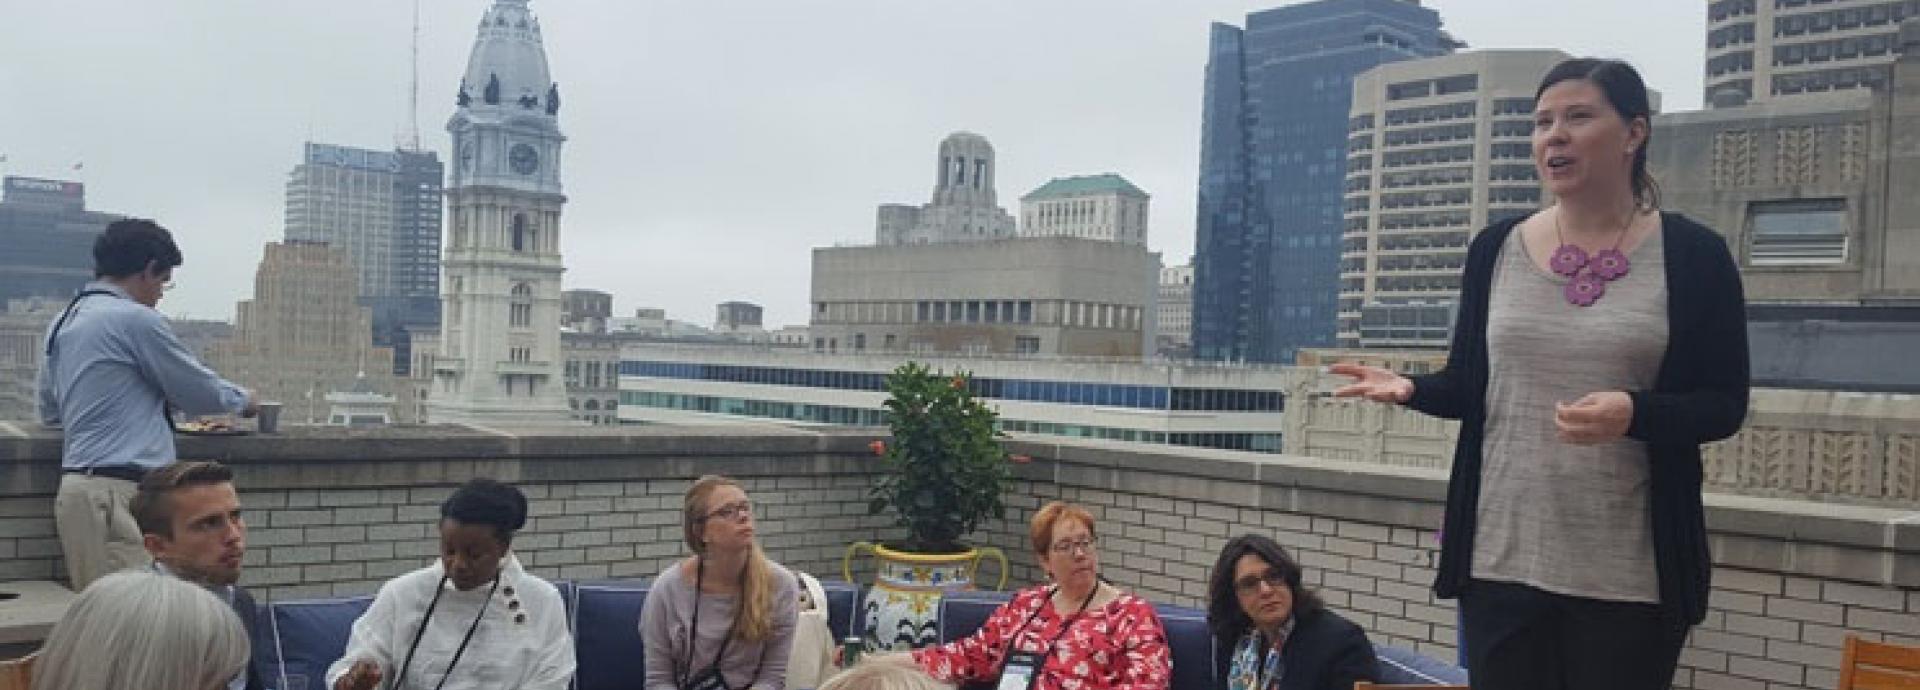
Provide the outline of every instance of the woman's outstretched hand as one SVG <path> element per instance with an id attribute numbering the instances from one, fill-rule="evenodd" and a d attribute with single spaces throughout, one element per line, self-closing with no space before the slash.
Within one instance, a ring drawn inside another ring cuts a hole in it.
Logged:
<path id="1" fill-rule="evenodd" d="M 1336 397 L 1362 397 L 1377 402 L 1403 404 L 1410 399 L 1414 391 L 1414 383 L 1409 379 L 1385 368 L 1349 363 L 1339 363 L 1331 366 L 1329 372 L 1350 378 L 1354 382 L 1336 389 L 1332 395 Z"/>

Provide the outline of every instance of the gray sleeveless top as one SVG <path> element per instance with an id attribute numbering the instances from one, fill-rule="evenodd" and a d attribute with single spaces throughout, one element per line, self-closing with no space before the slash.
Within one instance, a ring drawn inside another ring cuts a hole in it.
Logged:
<path id="1" fill-rule="evenodd" d="M 1502 247 L 1492 280 L 1487 331 L 1489 369 L 1481 488 L 1472 561 L 1472 578 L 1529 585 L 1558 594 L 1613 601 L 1658 603 L 1659 593 L 1650 525 L 1648 450 L 1642 442 L 1626 438 L 1599 445 L 1573 445 L 1558 441 L 1554 419 L 1556 401 L 1572 402 L 1592 392 L 1646 390 L 1652 388 L 1668 342 L 1667 291 L 1662 228 L 1629 253 L 1631 273 L 1607 285 L 1605 295 L 1591 307 L 1569 305 L 1561 291 L 1567 279 L 1542 269 L 1529 258 L 1522 231 L 1516 227 Z"/>

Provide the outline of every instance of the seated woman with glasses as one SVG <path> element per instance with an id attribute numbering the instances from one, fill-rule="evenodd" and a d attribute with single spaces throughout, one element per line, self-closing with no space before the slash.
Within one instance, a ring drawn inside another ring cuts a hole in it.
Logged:
<path id="1" fill-rule="evenodd" d="M 1027 588 L 995 610 L 976 634 L 949 644 L 913 651 L 909 659 L 932 677 L 943 682 L 988 682 L 990 687 L 1041 690 L 1163 690 L 1169 686 L 1171 670 L 1170 652 L 1160 618 L 1147 601 L 1108 584 L 1100 576 L 1093 517 L 1081 507 L 1058 501 L 1043 506 L 1032 518 L 1029 535 L 1039 561 L 1052 584 Z"/>
<path id="2" fill-rule="evenodd" d="M 393 578 L 382 586 L 369 609 L 353 623 L 345 652 L 327 671 L 327 687 L 336 690 L 374 690 L 378 688 L 440 688 L 444 690 L 563 690 L 570 685 L 575 669 L 575 654 L 562 597 L 553 584 L 526 572 L 510 550 L 514 534 L 526 524 L 528 501 L 519 489 L 490 479 L 474 479 L 461 486 L 442 504 L 439 526 L 441 557 L 434 565 Z"/>
<path id="3" fill-rule="evenodd" d="M 742 487 L 731 479 L 710 475 L 699 478 L 684 495 L 683 536 L 693 555 L 667 567 L 655 580 L 643 606 L 639 625 L 645 656 L 644 690 L 784 690 L 798 612 L 799 586 L 795 575 L 767 558 L 756 541 L 753 507 Z"/>
<path id="4" fill-rule="evenodd" d="M 1249 534 L 1234 538 L 1225 545 L 1213 569 L 1209 589 L 1208 623 L 1214 639 L 1216 690 L 1350 690 L 1358 680 L 1376 680 L 1374 651 L 1361 628 L 1326 609 L 1316 594 L 1302 587 L 1302 568 L 1276 543 L 1267 537 Z"/>

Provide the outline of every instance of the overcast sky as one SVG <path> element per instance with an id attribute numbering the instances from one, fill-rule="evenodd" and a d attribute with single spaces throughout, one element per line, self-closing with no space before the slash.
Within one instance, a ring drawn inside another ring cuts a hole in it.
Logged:
<path id="1" fill-rule="evenodd" d="M 672 318 L 710 324 L 715 303 L 736 298 L 766 305 L 768 326 L 805 322 L 811 247 L 872 240 L 876 204 L 928 201 L 938 140 L 956 129 L 982 133 L 997 147 L 1000 203 L 1017 215 L 1018 197 L 1054 176 L 1117 171 L 1153 195 L 1149 243 L 1173 265 L 1191 256 L 1203 68 L 1210 21 L 1243 25 L 1245 14 L 1285 3 L 1210 0 L 536 0 L 554 79 L 562 84 L 567 204 L 562 223 L 567 285 L 612 291 L 617 314 L 643 306 L 665 307 Z M 284 185 L 305 140 L 390 149 L 406 126 L 411 8 L 406 0 L 265 1 L 255 0 L 0 0 L 0 171 L 20 175 L 82 180 L 94 209 L 156 218 L 175 231 L 188 260 L 162 309 L 176 316 L 227 319 L 250 290 L 263 244 L 283 236 Z M 1664 95 L 1666 111 L 1699 108 L 1706 5 L 1701 0 L 1430 0 L 1451 33 L 1475 48 L 1546 48 L 1631 60 Z M 424 147 L 447 154 L 446 124 L 479 17 L 493 0 L 422 0 L 419 119 Z"/>

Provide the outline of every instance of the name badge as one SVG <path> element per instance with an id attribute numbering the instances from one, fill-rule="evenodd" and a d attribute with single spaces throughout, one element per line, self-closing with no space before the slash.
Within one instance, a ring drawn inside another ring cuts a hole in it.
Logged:
<path id="1" fill-rule="evenodd" d="M 1008 655 L 995 690 L 1031 690 L 1034 686 L 1038 673 L 1044 662 L 1044 657 L 1030 653 L 1016 652 Z"/>

